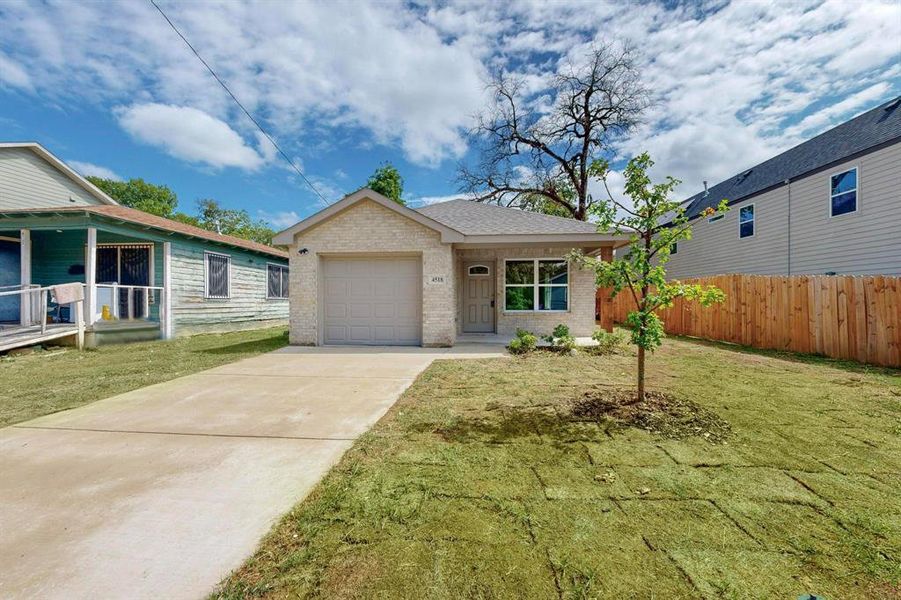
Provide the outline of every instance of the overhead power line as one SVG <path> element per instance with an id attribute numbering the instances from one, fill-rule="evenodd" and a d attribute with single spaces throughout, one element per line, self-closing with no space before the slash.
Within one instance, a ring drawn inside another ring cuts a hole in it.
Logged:
<path id="1" fill-rule="evenodd" d="M 245 107 L 224 82 L 166 14 L 155 0 L 149 0 L 173 30 L 181 39 L 237 105 L 266 138 L 284 159 L 312 190 L 326 205 L 330 204 L 292 159 L 285 153 L 272 137 Z"/>

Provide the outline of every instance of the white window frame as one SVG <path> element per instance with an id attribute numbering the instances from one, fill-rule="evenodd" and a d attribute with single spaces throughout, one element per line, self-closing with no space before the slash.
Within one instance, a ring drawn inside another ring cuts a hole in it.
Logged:
<path id="1" fill-rule="evenodd" d="M 204 289 L 203 291 L 204 299 L 213 300 L 227 300 L 231 299 L 232 266 L 232 257 L 228 254 L 209 251 L 204 251 Z M 209 256 L 217 256 L 227 259 L 227 291 L 226 296 L 213 296 L 209 295 Z"/>
<path id="2" fill-rule="evenodd" d="M 721 213 L 707 218 L 708 223 L 713 223 L 721 220 L 725 218 L 725 214 Z"/>
<path id="3" fill-rule="evenodd" d="M 290 273 L 288 265 L 270 262 L 266 262 L 266 292 L 267 300 L 288 300 L 288 289 L 283 290 L 286 294 L 283 296 L 271 296 L 269 293 L 269 271 L 270 267 L 276 267 L 280 269 L 284 269 L 288 274 L 288 278 L 290 281 Z"/>
<path id="4" fill-rule="evenodd" d="M 570 312 L 571 300 L 571 293 L 567 288 L 567 308 L 562 310 L 539 310 L 539 287 L 561 287 L 570 288 L 570 269 L 569 261 L 562 257 L 542 257 L 540 258 L 510 258 L 504 259 L 503 281 L 504 295 L 504 312 L 515 314 L 530 314 L 537 313 L 542 314 L 565 313 Z M 533 287 L 533 310 L 519 310 L 507 309 L 506 302 L 506 289 L 509 287 Z M 562 262 L 566 264 L 567 284 L 539 284 L 539 264 L 541 261 L 550 262 Z M 533 262 L 533 283 L 529 284 L 506 284 L 506 266 L 508 262 L 529 262 Z"/>
<path id="5" fill-rule="evenodd" d="M 740 207 L 738 207 L 738 213 L 737 217 L 738 227 L 738 235 L 739 239 L 745 239 L 752 238 L 756 236 L 756 207 L 754 203 L 750 203 Z M 741 210 L 748 207 L 752 208 L 752 217 L 751 221 L 752 225 L 752 231 L 751 235 L 747 236 L 741 236 L 741 227 L 742 223 L 741 218 Z"/>
<path id="6" fill-rule="evenodd" d="M 670 256 L 678 254 L 678 242 L 672 242 L 670 248 Z"/>
<path id="7" fill-rule="evenodd" d="M 857 164 L 853 166 L 833 173 L 831 173 L 827 179 L 828 211 L 830 219 L 843 217 L 856 214 L 860 211 L 860 171 Z M 832 194 L 832 178 L 837 175 L 840 175 L 851 171 L 855 171 L 855 177 L 856 185 L 854 189 L 846 192 L 842 192 L 842 194 L 847 193 L 851 191 L 855 191 L 855 210 L 839 215 L 833 215 L 833 198 L 837 195 L 841 194 Z"/>
<path id="8" fill-rule="evenodd" d="M 479 264 L 472 264 L 467 267 L 467 276 L 470 277 L 480 278 L 487 277 L 491 277 L 491 269 L 489 265 Z M 472 271 L 473 268 L 477 268 L 482 267 L 488 270 L 486 273 L 479 273 L 473 274 Z"/>

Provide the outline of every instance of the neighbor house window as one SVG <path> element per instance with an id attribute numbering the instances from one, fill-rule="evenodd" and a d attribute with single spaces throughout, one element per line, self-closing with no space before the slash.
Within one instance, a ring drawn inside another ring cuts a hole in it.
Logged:
<path id="1" fill-rule="evenodd" d="M 271 299 L 281 299 L 288 298 L 288 267 L 283 265 L 267 264 L 267 297 Z"/>
<path id="2" fill-rule="evenodd" d="M 857 191 L 858 187 L 857 182 L 858 175 L 856 167 L 851 169 L 831 176 L 830 181 L 830 213 L 832 217 L 854 212 L 857 210 Z"/>
<path id="3" fill-rule="evenodd" d="M 676 242 L 675 242 L 671 244 L 670 249 L 670 254 L 673 255 L 677 254 L 678 250 L 678 246 Z"/>
<path id="4" fill-rule="evenodd" d="M 708 222 L 711 223 L 718 221 L 724 218 L 725 214 L 717 214 L 719 215 L 712 216 L 708 218 Z"/>
<path id="5" fill-rule="evenodd" d="M 739 208 L 739 237 L 742 238 L 754 236 L 755 230 L 755 209 L 753 204 Z"/>
<path id="6" fill-rule="evenodd" d="M 231 259 L 228 255 L 206 252 L 204 256 L 205 258 L 205 297 L 215 299 L 226 299 L 230 297 L 230 267 Z"/>
<path id="7" fill-rule="evenodd" d="M 508 260 L 505 264 L 505 311 L 568 311 L 568 262 L 560 259 L 534 259 L 532 260 Z"/>

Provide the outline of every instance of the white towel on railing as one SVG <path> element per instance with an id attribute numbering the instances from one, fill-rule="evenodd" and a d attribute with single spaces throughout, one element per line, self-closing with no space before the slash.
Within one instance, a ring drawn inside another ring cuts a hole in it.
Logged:
<path id="1" fill-rule="evenodd" d="M 51 286 L 51 291 L 55 302 L 61 305 L 84 300 L 83 287 L 81 283 L 69 283 L 59 285 Z"/>

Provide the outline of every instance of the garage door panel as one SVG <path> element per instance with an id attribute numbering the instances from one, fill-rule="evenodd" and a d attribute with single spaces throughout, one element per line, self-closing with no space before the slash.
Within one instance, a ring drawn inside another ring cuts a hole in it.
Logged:
<path id="1" fill-rule="evenodd" d="M 347 317 L 347 305 L 336 303 L 326 303 L 325 308 L 325 315 L 327 319 L 343 319 Z"/>
<path id="2" fill-rule="evenodd" d="M 324 286 L 323 331 L 325 344 L 351 344 L 413 345 L 421 343 L 421 270 L 419 258 L 327 258 L 323 260 Z"/>

